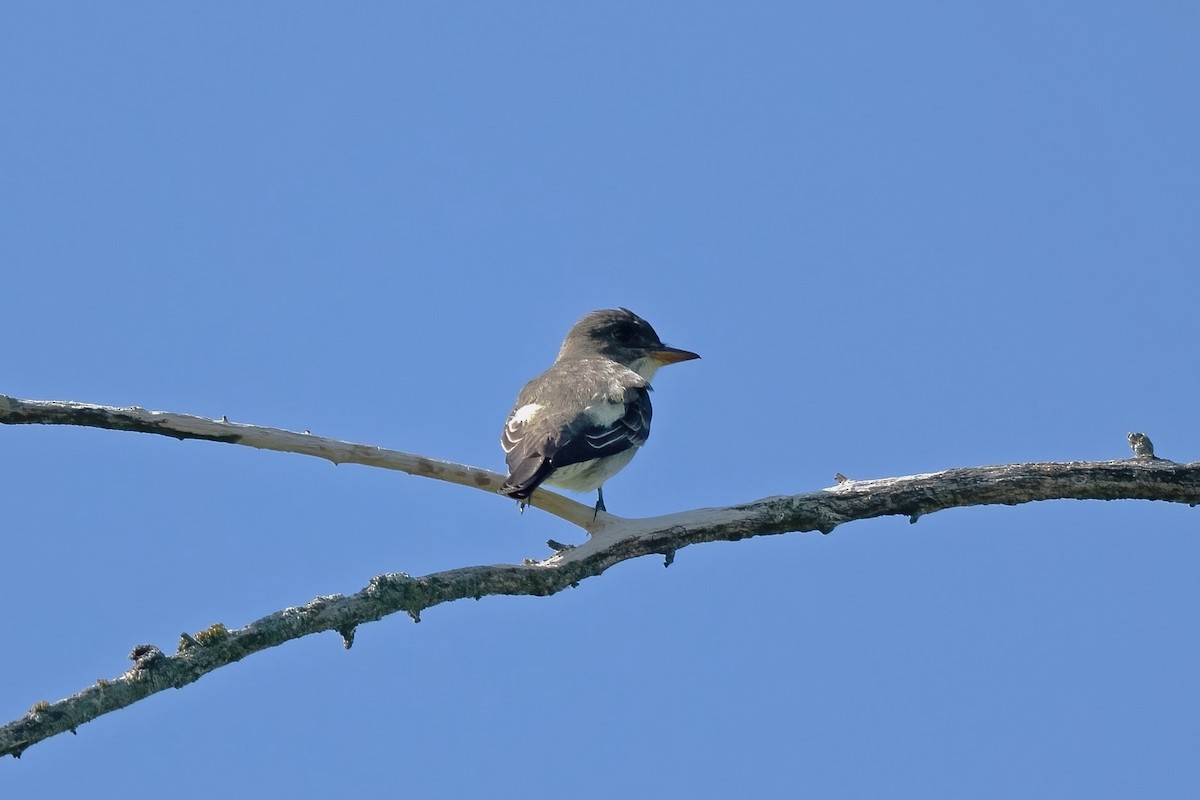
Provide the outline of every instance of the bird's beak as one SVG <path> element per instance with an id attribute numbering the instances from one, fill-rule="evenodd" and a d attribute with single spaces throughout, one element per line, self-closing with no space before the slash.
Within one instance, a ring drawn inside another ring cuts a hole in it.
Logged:
<path id="1" fill-rule="evenodd" d="M 701 357 L 696 353 L 680 349 L 669 347 L 664 347 L 661 349 L 655 350 L 650 353 L 650 357 L 663 365 L 676 363 L 689 360 L 699 359 Z"/>

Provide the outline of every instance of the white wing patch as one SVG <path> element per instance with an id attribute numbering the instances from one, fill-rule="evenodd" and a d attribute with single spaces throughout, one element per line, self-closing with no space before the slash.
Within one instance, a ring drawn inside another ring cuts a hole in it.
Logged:
<path id="1" fill-rule="evenodd" d="M 542 405 L 537 403 L 528 403 L 515 410 L 507 423 L 510 428 L 526 423 L 531 420 L 536 413 L 542 408 Z"/>
<path id="2" fill-rule="evenodd" d="M 585 408 L 584 413 L 592 423 L 598 426 L 607 427 L 611 426 L 624 417 L 627 410 L 625 404 L 613 402 L 606 397 L 602 396 L 596 398 Z"/>
<path id="3" fill-rule="evenodd" d="M 536 403 L 529 403 L 516 409 L 507 421 L 501 443 L 505 453 L 511 452 L 519 442 L 521 438 L 518 432 L 520 427 L 532 420 L 543 405 Z"/>

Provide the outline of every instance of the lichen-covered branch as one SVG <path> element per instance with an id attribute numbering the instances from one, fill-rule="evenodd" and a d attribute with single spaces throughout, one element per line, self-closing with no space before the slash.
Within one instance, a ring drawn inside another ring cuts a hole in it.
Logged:
<path id="1" fill-rule="evenodd" d="M 811 531 L 827 533 L 846 522 L 889 515 L 907 516 L 911 522 L 940 509 L 990 504 L 1014 505 L 1041 500 L 1067 499 L 1088 500 L 1135 499 L 1200 504 L 1200 463 L 1181 464 L 1154 457 L 1148 437 L 1130 434 L 1135 459 L 1099 462 L 1035 463 L 953 469 L 942 472 L 866 481 L 840 479 L 836 486 L 817 492 L 768 498 L 727 508 L 702 509 L 646 519 L 628 519 L 602 514 L 588 526 L 593 536 L 577 547 L 564 547 L 545 561 L 454 569 L 417 578 L 400 573 L 379 575 L 355 595 L 319 597 L 303 606 L 281 610 L 233 631 L 218 623 L 194 635 L 184 634 L 172 655 L 149 643 L 136 646 L 130 656 L 134 666 L 116 678 L 100 682 L 56 703 L 38 702 L 24 716 L 0 728 L 0 755 L 18 756 L 31 745 L 167 688 L 181 688 L 211 671 L 278 644 L 315 633 L 335 630 L 349 648 L 357 626 L 403 611 L 419 621 L 421 610 L 455 600 L 493 595 L 552 595 L 625 560 L 652 554 L 662 555 L 669 566 L 677 550 L 700 542 L 735 541 L 752 536 Z M 58 422 L 62 424 L 95 424 L 79 420 L 107 414 L 103 427 L 139 431 L 158 418 L 151 412 L 62 403 L 38 410 L 31 419 L 26 402 L 0 397 L 0 422 Z M 160 415 L 171 419 L 168 435 L 236 441 L 209 435 L 212 431 L 178 415 Z M 330 457 L 323 452 L 288 447 L 270 448 Z M 309 435 L 254 428 L 260 442 L 263 431 L 297 437 Z M 363 448 L 336 441 L 338 447 Z M 167 426 L 147 432 L 167 433 Z M 237 433 L 254 426 L 234 426 Z"/>

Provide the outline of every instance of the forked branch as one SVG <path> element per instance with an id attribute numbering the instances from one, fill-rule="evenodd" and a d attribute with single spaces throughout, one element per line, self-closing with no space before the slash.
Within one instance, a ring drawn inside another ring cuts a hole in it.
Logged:
<path id="1" fill-rule="evenodd" d="M 530 503 L 588 529 L 593 535 L 579 547 L 564 548 L 546 560 L 504 565 L 465 567 L 416 578 L 399 572 L 379 575 L 355 595 L 318 597 L 305 605 L 276 612 L 233 631 L 218 623 L 194 635 L 184 634 L 173 655 L 149 644 L 138 645 L 130 655 L 134 666 L 112 680 L 102 681 L 56 703 L 38 702 L 23 716 L 0 728 L 0 755 L 18 756 L 29 746 L 168 688 L 179 688 L 220 667 L 254 653 L 309 634 L 335 630 L 349 648 L 357 626 L 402 611 L 418 621 L 423 610 L 449 601 L 493 595 L 552 595 L 619 562 L 658 553 L 670 564 L 677 550 L 692 544 L 790 532 L 831 531 L 844 522 L 890 515 L 905 515 L 911 520 L 945 508 L 993 504 L 1015 505 L 1040 500 L 1067 499 L 1090 500 L 1135 499 L 1200 504 L 1200 463 L 1180 464 L 1155 457 L 1148 439 L 1143 434 L 1129 434 L 1135 458 L 1115 461 L 1031 463 L 955 469 L 934 473 L 865 481 L 844 480 L 822 491 L 769 498 L 726 508 L 702 509 L 653 518 L 628 519 L 602 513 L 594 519 L 592 509 L 539 489 Z M 0 395 L 0 423 L 85 425 L 234 443 L 323 457 L 340 464 L 348 462 L 387 467 L 495 492 L 504 477 L 485 470 L 315 436 L 183 415 L 71 403 L 17 400 Z"/>

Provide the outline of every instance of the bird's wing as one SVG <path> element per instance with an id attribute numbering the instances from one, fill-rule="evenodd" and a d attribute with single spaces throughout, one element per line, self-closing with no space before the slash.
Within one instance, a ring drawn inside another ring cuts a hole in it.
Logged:
<path id="1" fill-rule="evenodd" d="M 637 387 L 626 390 L 622 412 L 593 411 L 594 407 L 578 417 L 561 438 L 551 458 L 554 467 L 562 467 L 620 453 L 628 449 L 641 446 L 648 438 L 652 413 L 648 387 Z"/>
<path id="2" fill-rule="evenodd" d="M 555 419 L 551 413 L 539 414 L 540 408 L 529 411 L 531 404 L 521 405 L 510 415 L 502 436 L 502 444 L 506 452 L 509 475 L 502 490 L 507 495 L 520 499 L 526 498 L 554 469 L 613 455 L 643 444 L 649 435 L 652 412 L 648 386 L 632 386 L 625 389 L 623 398 L 617 402 L 607 399 L 597 401 L 571 417 Z"/>

